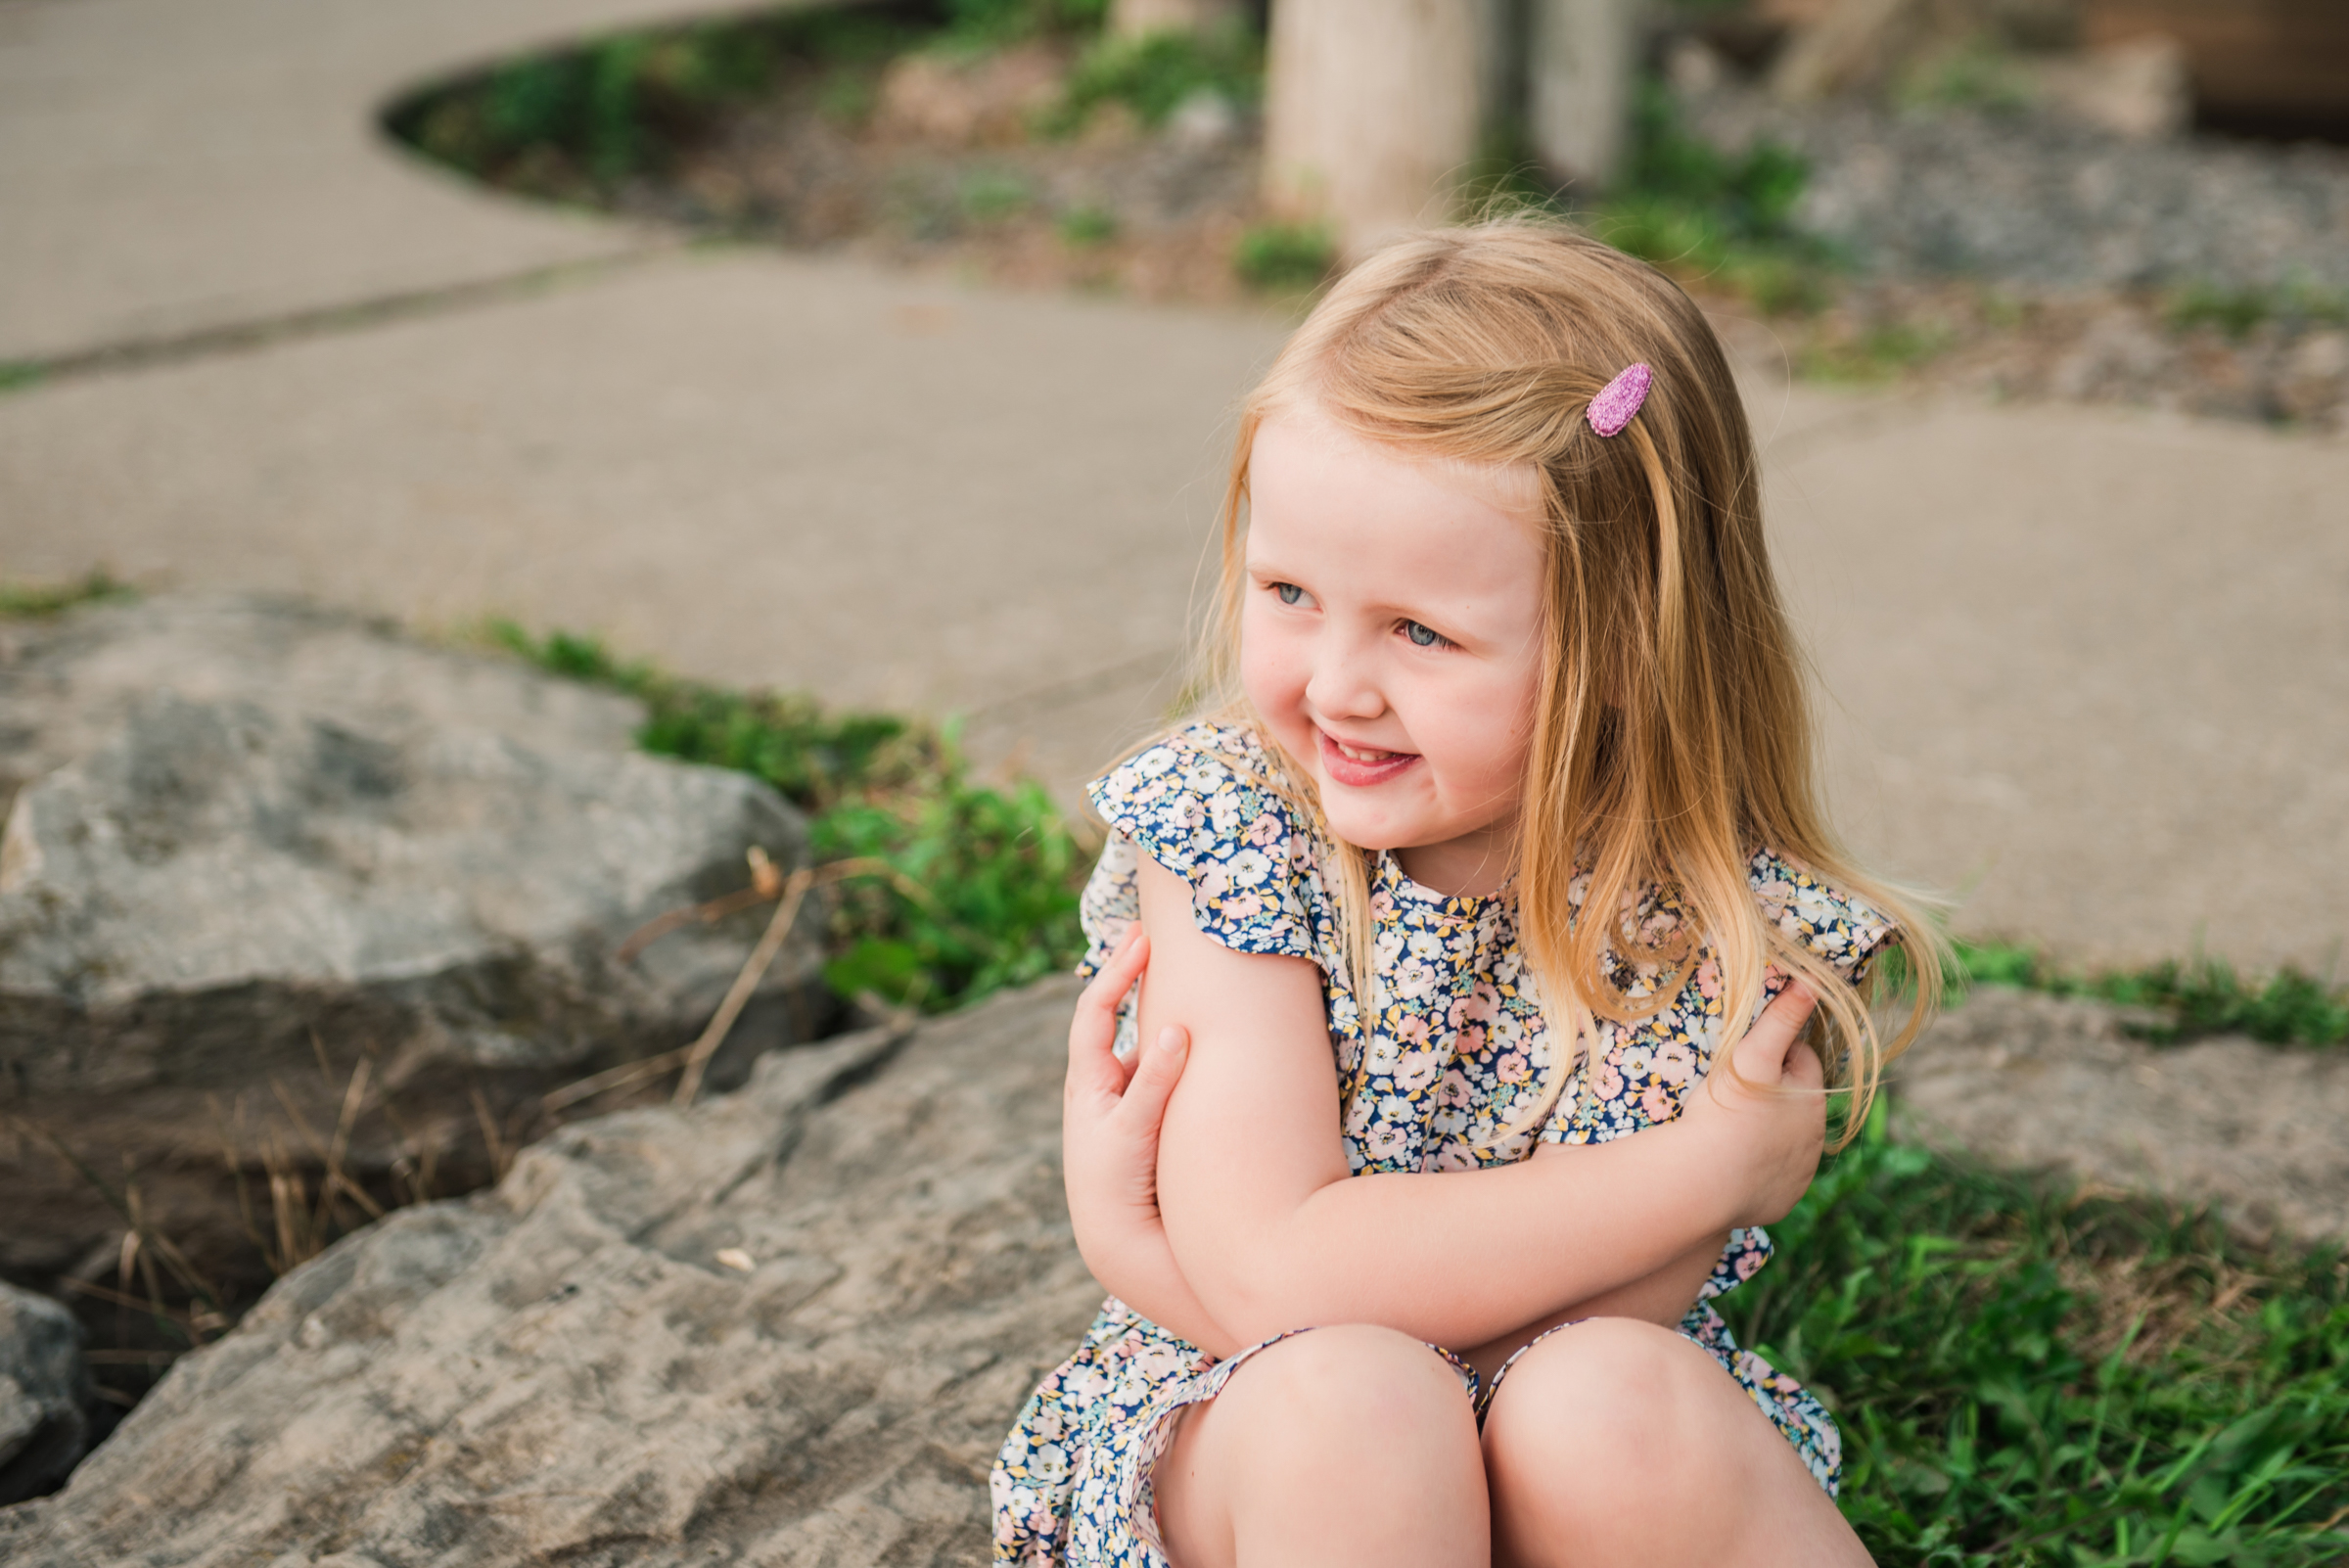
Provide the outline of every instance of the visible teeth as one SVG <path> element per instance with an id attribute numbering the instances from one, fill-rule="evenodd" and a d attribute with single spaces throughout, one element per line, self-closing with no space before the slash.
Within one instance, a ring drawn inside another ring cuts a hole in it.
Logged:
<path id="1" fill-rule="evenodd" d="M 1351 760 L 1365 762 L 1376 762 L 1390 760 L 1398 754 L 1391 752 L 1354 748 L 1333 739 L 1333 743 L 1343 756 Z"/>

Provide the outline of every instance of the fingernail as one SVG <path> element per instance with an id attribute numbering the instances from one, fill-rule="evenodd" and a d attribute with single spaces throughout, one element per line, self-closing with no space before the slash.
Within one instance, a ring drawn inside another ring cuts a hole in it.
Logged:
<path id="1" fill-rule="evenodd" d="M 1163 1051 L 1178 1051 L 1184 1048 L 1187 1042 L 1184 1032 L 1175 1028 L 1170 1027 L 1162 1030 L 1157 1039 L 1157 1047 Z"/>

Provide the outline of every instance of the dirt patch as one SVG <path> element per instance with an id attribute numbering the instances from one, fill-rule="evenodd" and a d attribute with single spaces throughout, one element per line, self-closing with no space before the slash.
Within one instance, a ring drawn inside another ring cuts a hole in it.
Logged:
<path id="1" fill-rule="evenodd" d="M 1958 1148 L 2005 1167 L 2058 1169 L 2095 1190 L 2151 1193 L 2188 1209 L 2210 1207 L 2249 1238 L 2349 1239 L 2349 1146 L 2339 1132 L 2349 1122 L 2349 1052 L 2268 1046 L 2242 1038 L 2210 1038 L 2174 1047 L 2131 1038 L 2132 1014 L 2107 1004 L 1985 988 L 1943 1018 L 1894 1071 L 1898 1111 L 1912 1135 L 1932 1146 Z M 2171 1281 L 2151 1278 L 2099 1282 L 2119 1297 L 2171 1299 Z"/>

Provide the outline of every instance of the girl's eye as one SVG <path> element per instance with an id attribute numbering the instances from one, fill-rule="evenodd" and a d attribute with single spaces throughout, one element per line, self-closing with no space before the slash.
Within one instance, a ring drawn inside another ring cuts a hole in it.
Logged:
<path id="1" fill-rule="evenodd" d="M 1430 647 L 1446 644 L 1448 640 L 1432 629 L 1419 623 L 1406 621 L 1404 624 L 1405 633 L 1415 646 Z"/>
<path id="2" fill-rule="evenodd" d="M 1280 582 L 1273 585 L 1275 592 L 1283 604 L 1293 606 L 1301 602 L 1304 596 L 1303 589 L 1294 583 Z"/>

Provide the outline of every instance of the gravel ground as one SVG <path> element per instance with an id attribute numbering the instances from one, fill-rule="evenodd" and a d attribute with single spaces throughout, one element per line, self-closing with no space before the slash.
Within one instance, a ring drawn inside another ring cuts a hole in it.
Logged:
<path id="1" fill-rule="evenodd" d="M 1790 107 L 1750 86 L 1729 85 L 1681 100 L 1686 122 L 1701 136 L 1733 151 L 1765 137 L 1796 150 L 1812 167 L 1796 220 L 1851 257 L 1855 270 L 1819 316 L 1745 330 L 1748 352 L 1777 352 L 1796 372 L 1825 379 L 1905 380 L 2011 399 L 2115 403 L 2325 432 L 2349 427 L 2349 149 L 2312 143 L 2292 146 L 2194 137 L 2133 142 L 2048 115 L 1952 109 L 1901 112 L 1859 101 Z"/>
<path id="2" fill-rule="evenodd" d="M 2135 143 L 2040 115 L 1953 110 L 1900 113 L 1854 102 L 1805 107 L 1782 106 L 1757 90 L 1731 88 L 1686 102 L 1693 127 L 1709 139 L 1733 147 L 1767 135 L 1802 153 L 1813 171 L 1797 216 L 1802 225 L 1842 244 L 1871 274 L 1914 277 L 1960 275 L 2040 290 L 2126 290 L 2205 286 L 2229 291 L 2307 289 L 2349 296 L 2349 149 L 2313 143 L 2286 146 L 2197 137 Z"/>

